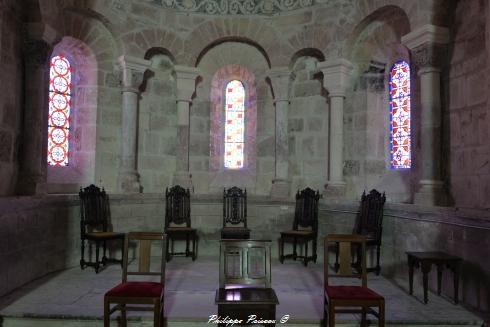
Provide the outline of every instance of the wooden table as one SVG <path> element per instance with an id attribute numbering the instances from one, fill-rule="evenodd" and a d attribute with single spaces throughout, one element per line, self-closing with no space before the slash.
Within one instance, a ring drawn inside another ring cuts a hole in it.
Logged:
<path id="1" fill-rule="evenodd" d="M 454 298 L 455 304 L 458 304 L 459 272 L 462 260 L 461 258 L 447 254 L 443 252 L 406 252 L 408 261 L 409 271 L 409 293 L 413 295 L 413 275 L 415 267 L 420 267 L 423 274 L 424 302 L 426 305 L 428 302 L 428 275 L 431 269 L 432 264 L 437 265 L 437 292 L 439 296 L 441 293 L 441 286 L 442 272 L 445 266 L 452 270 L 454 283 Z"/>
<path id="2" fill-rule="evenodd" d="M 273 289 L 269 288 L 247 288 L 225 289 L 221 288 L 216 291 L 215 303 L 218 305 L 218 314 L 221 318 L 228 317 L 235 319 L 242 320 L 242 324 L 247 324 L 248 320 L 250 325 L 258 325 L 251 320 L 249 321 L 252 315 L 263 321 L 268 320 L 270 323 L 265 323 L 266 326 L 275 326 L 275 323 L 272 323 L 276 318 L 276 306 L 279 302 Z M 217 325 L 221 327 L 227 326 L 224 322 Z"/>

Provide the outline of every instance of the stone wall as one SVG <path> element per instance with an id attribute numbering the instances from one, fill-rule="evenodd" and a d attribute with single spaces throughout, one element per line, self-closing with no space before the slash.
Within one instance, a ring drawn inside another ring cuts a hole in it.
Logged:
<path id="1" fill-rule="evenodd" d="M 23 76 L 23 64 L 22 60 L 23 42 L 23 35 L 18 32 L 23 30 L 23 6 L 18 1 L 3 1 L 0 5 L 0 69 L 2 73 L 0 76 L 0 84 L 3 85 L 0 105 L 0 196 L 13 194 L 15 190 L 18 170 L 18 160 L 19 146 L 21 138 L 21 131 L 23 96 L 22 84 Z"/>
<path id="2" fill-rule="evenodd" d="M 445 100 L 447 109 L 444 113 L 445 128 L 444 133 L 444 161 L 446 165 L 447 176 L 453 202 L 455 206 L 478 208 L 490 208 L 490 143 L 489 139 L 490 113 L 490 100 L 489 96 L 490 82 L 490 20 L 489 5 L 487 1 L 471 1 L 459 2 L 454 20 L 452 31 L 454 37 L 449 48 L 450 60 L 443 76 L 445 85 Z"/>

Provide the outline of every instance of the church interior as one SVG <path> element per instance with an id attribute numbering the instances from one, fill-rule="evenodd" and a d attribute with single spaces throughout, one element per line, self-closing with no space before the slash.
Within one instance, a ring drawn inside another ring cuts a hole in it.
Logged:
<path id="1" fill-rule="evenodd" d="M 0 102 L 0 326 L 126 326 L 126 312 L 129 326 L 239 326 L 227 319 L 256 314 L 263 325 L 286 325 L 292 327 L 333 326 L 485 326 L 490 323 L 490 0 L 0 0 L 0 83 L 5 86 Z M 152 312 L 131 312 L 123 303 L 121 313 L 107 314 L 110 301 L 122 301 L 126 273 L 138 263 L 140 273 L 156 266 L 163 281 L 140 281 L 129 293 L 141 303 L 153 303 Z M 262 287 L 226 288 L 226 280 L 249 286 L 260 280 Z M 359 311 L 334 313 L 333 309 L 353 304 Z M 360 277 L 345 282 L 334 273 Z M 101 225 L 90 230 L 93 221 Z"/>

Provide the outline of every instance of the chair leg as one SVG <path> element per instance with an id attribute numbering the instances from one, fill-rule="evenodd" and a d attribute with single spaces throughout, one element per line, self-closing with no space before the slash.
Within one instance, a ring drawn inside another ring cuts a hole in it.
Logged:
<path id="1" fill-rule="evenodd" d="M 171 257 L 169 246 L 171 236 L 167 236 L 166 241 L 166 260 L 167 262 L 170 261 Z"/>
<path id="2" fill-rule="evenodd" d="M 197 257 L 197 243 L 198 239 L 197 238 L 197 234 L 194 234 L 193 237 L 193 251 L 192 260 L 195 261 Z"/>
<path id="3" fill-rule="evenodd" d="M 335 327 L 335 307 L 334 307 L 331 302 L 328 307 L 328 327 Z"/>
<path id="4" fill-rule="evenodd" d="M 109 327 L 110 325 L 110 304 L 107 298 L 104 298 L 104 327 Z"/>
<path id="5" fill-rule="evenodd" d="M 189 233 L 186 233 L 186 249 L 185 253 L 186 257 L 189 256 Z"/>
<path id="6" fill-rule="evenodd" d="M 335 272 L 338 272 L 339 268 L 339 242 L 337 242 L 336 245 L 336 256 L 334 268 Z"/>
<path id="7" fill-rule="evenodd" d="M 161 312 L 160 301 L 158 300 L 156 300 L 154 304 L 154 326 L 156 327 L 160 327 L 161 325 L 161 318 L 160 320 Z"/>
<path id="8" fill-rule="evenodd" d="M 363 327 L 367 327 L 367 320 L 366 322 L 367 311 L 366 307 L 362 307 L 361 318 L 361 326 Z"/>
<path id="9" fill-rule="evenodd" d="M 378 319 L 378 323 L 379 327 L 384 327 L 385 325 L 385 305 L 384 300 L 380 302 L 379 308 Z"/>
<path id="10" fill-rule="evenodd" d="M 127 327 L 127 313 L 126 306 L 125 304 L 121 304 L 121 327 Z"/>
<path id="11" fill-rule="evenodd" d="M 124 247 L 125 239 L 123 236 L 122 240 L 121 255 L 121 259 L 120 263 L 122 269 L 123 268 L 124 258 Z"/>
<path id="12" fill-rule="evenodd" d="M 99 247 L 100 245 L 98 241 L 96 243 L 96 255 L 95 270 L 97 274 L 99 271 L 100 264 L 99 263 Z"/>
<path id="13" fill-rule="evenodd" d="M 313 262 L 316 263 L 317 259 L 317 239 L 315 239 L 317 238 L 313 239 Z"/>
<path id="14" fill-rule="evenodd" d="M 297 256 L 297 240 L 295 236 L 293 239 L 293 259 L 296 260 Z"/>
<path id="15" fill-rule="evenodd" d="M 326 308 L 327 306 L 327 302 L 324 295 L 323 308 L 323 320 L 322 325 L 323 327 L 327 327 L 328 317 L 328 312 Z"/>
<path id="16" fill-rule="evenodd" d="M 380 245 L 377 245 L 377 260 L 376 271 L 376 275 L 378 275 L 379 277 L 381 267 L 380 266 Z"/>
<path id="17" fill-rule="evenodd" d="M 308 240 L 306 240 L 305 245 L 304 261 L 304 266 L 306 267 L 308 263 Z"/>
<path id="18" fill-rule="evenodd" d="M 83 239 L 81 239 L 81 257 L 80 264 L 82 271 L 85 267 L 84 253 L 85 247 L 85 240 Z"/>
<path id="19" fill-rule="evenodd" d="M 106 252 L 106 242 L 104 239 L 103 244 L 103 249 L 102 264 L 105 265 L 107 261 Z"/>

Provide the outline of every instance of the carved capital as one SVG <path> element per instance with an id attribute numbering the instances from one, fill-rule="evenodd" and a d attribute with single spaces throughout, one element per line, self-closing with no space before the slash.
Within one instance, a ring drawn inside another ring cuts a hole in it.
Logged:
<path id="1" fill-rule="evenodd" d="M 282 67 L 278 68 L 274 68 L 269 70 L 267 74 L 271 82 L 272 87 L 274 95 L 274 102 L 281 101 L 289 101 L 289 88 L 292 75 L 291 71 L 286 67 Z"/>
<path id="2" fill-rule="evenodd" d="M 124 91 L 137 91 L 139 87 L 143 81 L 145 71 L 150 67 L 151 63 L 149 60 L 140 59 L 123 55 L 118 58 L 117 63 L 118 74 Z"/>
<path id="3" fill-rule="evenodd" d="M 50 54 L 51 54 L 52 48 L 49 44 L 42 40 L 28 40 L 24 45 L 24 57 L 27 64 L 40 65 L 44 65 L 48 62 Z"/>
<path id="4" fill-rule="evenodd" d="M 200 73 L 198 69 L 194 67 L 191 67 L 176 65 L 175 70 L 177 85 L 177 101 L 185 101 L 190 102 L 193 94 L 195 90 L 196 80 Z"/>
<path id="5" fill-rule="evenodd" d="M 419 68 L 434 67 L 441 67 L 443 63 L 445 58 L 447 58 L 447 46 L 440 44 L 424 44 L 412 49 L 412 62 L 415 66 Z"/>
<path id="6" fill-rule="evenodd" d="M 345 96 L 345 93 L 349 85 L 349 79 L 351 75 L 353 68 L 352 64 L 348 61 L 344 59 L 340 58 L 338 59 L 330 60 L 318 63 L 318 69 L 323 72 L 324 77 L 323 82 L 324 86 L 329 92 L 331 96 Z"/>

